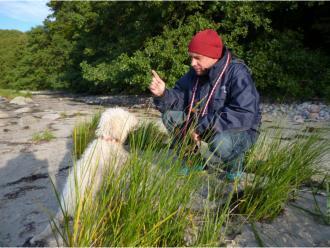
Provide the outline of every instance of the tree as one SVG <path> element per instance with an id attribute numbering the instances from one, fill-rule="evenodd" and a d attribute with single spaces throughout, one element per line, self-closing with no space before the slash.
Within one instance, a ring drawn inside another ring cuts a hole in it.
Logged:
<path id="1" fill-rule="evenodd" d="M 191 37 L 198 31 L 205 28 L 217 29 L 227 47 L 236 55 L 244 60 L 251 69 L 257 85 L 263 95 L 292 97 L 296 98 L 307 97 L 330 97 L 330 87 L 327 83 L 330 79 L 329 37 L 328 12 L 330 4 L 326 2 L 207 2 L 200 1 L 188 2 L 152 2 L 148 1 L 136 2 L 86 2 L 52 1 L 47 4 L 53 11 L 52 15 L 45 20 L 43 26 L 33 29 L 25 35 L 27 38 L 23 49 L 16 47 L 16 64 L 8 61 L 9 66 L 4 69 L 6 76 L 1 77 L 0 84 L 10 87 L 37 89 L 65 89 L 82 92 L 112 94 L 120 92 L 129 93 L 147 93 L 150 80 L 150 70 L 155 68 L 170 86 L 189 69 L 189 59 L 187 55 L 187 45 Z"/>
<path id="2" fill-rule="evenodd" d="M 11 81 L 10 73 L 17 68 L 17 62 L 21 57 L 24 49 L 27 42 L 27 35 L 22 32 L 14 30 L 0 30 L 0 84 L 0 88 L 8 88 Z"/>

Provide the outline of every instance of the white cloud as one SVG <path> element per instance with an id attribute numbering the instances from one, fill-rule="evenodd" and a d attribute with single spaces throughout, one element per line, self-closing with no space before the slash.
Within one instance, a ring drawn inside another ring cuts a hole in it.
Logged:
<path id="1" fill-rule="evenodd" d="M 46 3 L 49 2 L 45 0 L 33 1 L 4 1 L 0 0 L 0 15 L 17 20 L 25 22 L 38 22 L 42 25 L 42 22 L 51 12 L 47 6 L 46 7 Z"/>

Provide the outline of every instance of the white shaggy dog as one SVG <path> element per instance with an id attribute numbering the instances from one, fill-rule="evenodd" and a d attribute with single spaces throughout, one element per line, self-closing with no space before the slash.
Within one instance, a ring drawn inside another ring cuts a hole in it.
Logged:
<path id="1" fill-rule="evenodd" d="M 61 197 L 61 205 L 67 213 L 68 215 L 73 216 L 76 206 L 76 199 L 83 197 L 87 190 L 91 190 L 92 195 L 94 196 L 101 186 L 102 178 L 107 170 L 111 168 L 112 170 L 117 171 L 124 163 L 128 156 L 128 152 L 124 149 L 123 144 L 126 139 L 128 134 L 133 128 L 137 126 L 138 122 L 136 117 L 128 112 L 120 108 L 108 108 L 101 116 L 96 132 L 97 139 L 90 143 L 72 171 L 69 175 Z M 52 226 L 49 224 L 44 231 L 32 238 L 29 242 L 32 245 L 38 244 L 39 241 L 47 239 L 52 233 Z M 63 214 L 60 209 L 52 222 L 58 226 L 61 221 L 63 221 Z"/>

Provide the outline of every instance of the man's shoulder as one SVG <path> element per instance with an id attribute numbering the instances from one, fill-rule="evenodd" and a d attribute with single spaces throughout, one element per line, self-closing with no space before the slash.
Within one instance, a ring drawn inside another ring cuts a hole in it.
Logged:
<path id="1" fill-rule="evenodd" d="M 181 84 L 182 85 L 186 85 L 191 83 L 196 76 L 196 75 L 193 69 L 191 68 L 190 67 L 189 71 L 180 78 L 177 83 Z"/>
<path id="2" fill-rule="evenodd" d="M 249 72 L 247 73 L 252 74 L 252 70 L 248 67 L 244 60 L 243 60 L 239 58 L 234 57 L 231 61 L 230 66 L 230 70 L 231 68 L 232 72 L 238 73 L 239 72 Z"/>
<path id="3" fill-rule="evenodd" d="M 186 74 L 183 76 L 186 77 L 192 78 L 196 77 L 196 73 L 192 67 L 190 67 Z"/>

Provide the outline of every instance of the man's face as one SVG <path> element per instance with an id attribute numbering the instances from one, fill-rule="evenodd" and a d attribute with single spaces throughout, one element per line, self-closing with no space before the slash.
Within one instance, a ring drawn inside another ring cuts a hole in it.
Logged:
<path id="1" fill-rule="evenodd" d="M 216 63 L 218 59 L 211 58 L 206 56 L 195 53 L 193 53 L 189 52 L 189 56 L 191 57 L 191 65 L 195 71 L 197 75 L 204 75 L 210 67 L 211 67 Z"/>

